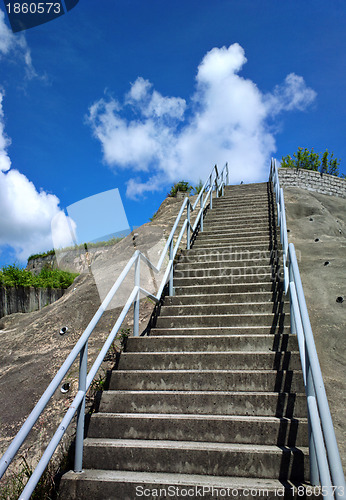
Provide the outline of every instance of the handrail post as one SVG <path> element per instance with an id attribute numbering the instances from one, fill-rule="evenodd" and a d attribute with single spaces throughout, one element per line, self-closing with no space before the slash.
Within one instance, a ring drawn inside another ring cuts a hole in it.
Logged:
<path id="1" fill-rule="evenodd" d="M 212 210 L 212 190 L 210 190 L 210 210 Z"/>
<path id="2" fill-rule="evenodd" d="M 291 297 L 290 295 L 290 302 L 289 300 L 290 306 L 290 326 L 291 334 L 296 335 L 297 335 L 296 320 L 294 312 L 294 309 Z M 294 282 L 293 273 L 290 260 L 288 262 L 288 267 L 289 283 Z M 291 291 L 291 286 L 290 288 L 290 293 Z"/>
<path id="3" fill-rule="evenodd" d="M 311 423 L 311 416 L 308 408 L 308 433 L 309 447 L 310 469 L 310 481 L 312 485 L 320 485 L 320 480 L 315 446 Z M 314 390 L 310 363 L 307 348 L 305 344 L 305 357 L 306 381 L 306 394 L 307 398 L 310 396 L 315 396 Z"/>
<path id="4" fill-rule="evenodd" d="M 188 203 L 187 208 L 187 228 L 186 232 L 187 236 L 187 245 L 186 247 L 189 251 L 190 247 L 190 212 L 190 203 Z"/>
<path id="5" fill-rule="evenodd" d="M 174 291 L 173 288 L 173 252 L 174 248 L 173 243 L 173 236 L 169 246 L 169 262 L 171 265 L 171 267 L 169 275 L 169 296 L 173 296 Z"/>
<path id="6" fill-rule="evenodd" d="M 229 175 L 228 162 L 226 162 L 226 185 L 229 185 Z"/>
<path id="7" fill-rule="evenodd" d="M 200 231 L 203 232 L 203 221 L 204 217 L 203 210 L 203 197 L 202 195 L 200 202 L 200 206 L 202 210 L 201 214 L 200 223 Z"/>
<path id="8" fill-rule="evenodd" d="M 133 333 L 135 337 L 140 335 L 139 334 L 139 317 L 140 295 L 140 261 L 141 259 L 139 254 L 138 257 L 135 263 L 135 286 L 138 287 L 138 291 L 134 302 L 134 316 Z"/>
<path id="9" fill-rule="evenodd" d="M 75 447 L 75 451 L 74 472 L 78 473 L 82 472 L 83 454 L 84 427 L 85 415 L 86 386 L 87 378 L 87 367 L 88 347 L 88 343 L 87 341 L 80 351 L 79 376 L 79 391 L 84 391 L 84 396 L 82 401 L 78 408 L 77 415 L 76 442 Z"/>

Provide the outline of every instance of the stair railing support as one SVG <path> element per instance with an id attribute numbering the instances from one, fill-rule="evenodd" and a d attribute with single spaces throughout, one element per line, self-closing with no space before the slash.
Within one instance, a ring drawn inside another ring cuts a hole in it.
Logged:
<path id="1" fill-rule="evenodd" d="M 82 473 L 83 453 L 84 427 L 85 417 L 86 383 L 87 385 L 87 369 L 88 347 L 88 343 L 87 341 L 80 351 L 79 376 L 79 386 L 78 391 L 84 391 L 84 396 L 80 405 L 77 411 L 77 423 L 76 434 L 75 453 L 74 468 L 74 472 L 78 473 Z"/>
<path id="2" fill-rule="evenodd" d="M 173 251 L 174 247 L 173 246 L 173 239 L 172 239 L 169 246 L 169 264 L 170 268 L 169 277 L 169 296 L 173 296 L 174 292 L 173 283 L 173 258 L 174 260 Z"/>
<path id="3" fill-rule="evenodd" d="M 203 221 L 204 217 L 203 210 L 203 196 L 202 194 L 200 201 L 201 212 L 200 223 L 200 231 L 203 232 Z"/>
<path id="4" fill-rule="evenodd" d="M 187 245 L 186 247 L 189 251 L 190 247 L 190 243 L 191 235 L 190 236 L 191 230 L 191 225 L 190 218 L 191 206 L 192 205 L 188 204 L 187 209 L 187 227 L 186 231 L 187 237 Z"/>
<path id="5" fill-rule="evenodd" d="M 138 289 L 134 303 L 134 318 L 133 333 L 135 337 L 139 336 L 139 318 L 140 296 L 140 262 L 141 258 L 139 254 L 138 257 L 135 263 L 135 286 Z"/>

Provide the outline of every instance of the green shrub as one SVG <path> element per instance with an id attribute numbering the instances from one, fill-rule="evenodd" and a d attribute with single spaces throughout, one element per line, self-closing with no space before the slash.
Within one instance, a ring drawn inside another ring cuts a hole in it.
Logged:
<path id="1" fill-rule="evenodd" d="M 21 286 L 28 287 L 30 286 L 40 288 L 68 288 L 73 282 L 78 275 L 78 273 L 72 273 L 56 269 L 52 269 L 47 267 L 43 268 L 38 275 L 34 275 L 29 271 L 15 264 L 4 266 L 0 271 L 0 284 L 4 286 Z"/>
<path id="2" fill-rule="evenodd" d="M 194 194 L 198 195 L 201 191 L 204 185 L 204 184 L 202 180 L 199 180 L 198 184 L 194 187 Z"/>
<path id="3" fill-rule="evenodd" d="M 30 255 L 28 258 L 28 263 L 31 260 L 35 259 L 40 258 L 46 257 L 50 255 L 54 255 L 55 254 L 55 250 L 53 249 L 43 253 Z"/>
<path id="4" fill-rule="evenodd" d="M 177 195 L 178 191 L 186 193 L 189 195 L 193 189 L 193 187 L 186 181 L 180 181 L 172 186 L 170 191 L 168 194 L 169 197 L 174 197 Z"/>
<path id="5" fill-rule="evenodd" d="M 300 168 L 315 171 L 317 171 L 331 175 L 338 176 L 339 174 L 340 159 L 334 158 L 334 153 L 329 153 L 327 149 L 324 153 L 315 153 L 311 147 L 311 151 L 308 149 L 299 147 L 296 153 L 293 154 L 293 158 L 289 155 L 282 157 L 281 162 L 281 167 L 286 168 Z"/>

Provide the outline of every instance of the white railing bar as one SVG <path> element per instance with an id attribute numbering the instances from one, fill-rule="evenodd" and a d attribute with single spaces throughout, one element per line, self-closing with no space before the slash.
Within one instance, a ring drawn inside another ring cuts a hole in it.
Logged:
<path id="1" fill-rule="evenodd" d="M 304 361 L 305 359 L 305 346 L 304 331 L 302 322 L 299 310 L 299 305 L 294 281 L 290 281 L 289 287 L 291 303 L 293 308 L 294 318 L 300 355 L 302 363 L 302 370 L 304 385 L 306 388 L 307 381 L 306 366 Z"/>
<path id="2" fill-rule="evenodd" d="M 340 456 L 336 439 L 334 429 L 320 367 L 312 330 L 310 322 L 304 294 L 299 271 L 295 251 L 294 246 L 291 242 L 289 245 L 289 258 L 293 273 L 299 305 L 300 313 L 304 329 L 304 334 L 307 352 L 309 357 L 315 391 L 323 430 L 331 473 L 334 485 L 340 487 L 345 486 L 345 481 Z"/>
<path id="3" fill-rule="evenodd" d="M 175 257 L 181 242 L 183 236 L 185 232 L 186 228 L 188 224 L 187 218 L 182 227 L 175 245 L 174 247 L 173 254 L 173 260 Z"/>
<path id="4" fill-rule="evenodd" d="M 184 200 L 178 215 L 174 224 L 171 231 L 164 248 L 162 252 L 161 256 L 157 265 L 157 269 L 160 270 L 163 261 L 169 248 L 169 246 L 173 238 L 174 234 L 186 205 L 191 202 L 187 196 Z"/>
<path id="5" fill-rule="evenodd" d="M 129 297 L 107 339 L 98 355 L 89 372 L 87 377 L 86 390 L 88 390 L 97 372 L 101 365 L 103 360 L 109 349 L 118 331 L 135 298 L 138 291 L 138 287 L 134 287 Z"/>
<path id="6" fill-rule="evenodd" d="M 315 396 L 309 395 L 308 386 L 307 388 L 308 381 L 306 369 L 306 359 L 304 331 L 300 313 L 298 299 L 294 282 L 290 281 L 290 293 L 293 309 L 298 343 L 301 360 L 302 370 L 304 383 L 307 399 L 307 403 L 309 415 L 309 422 L 312 427 L 312 433 L 318 466 L 318 472 L 321 482 L 324 486 L 331 487 L 331 481 L 326 451 L 324 444 L 323 437 L 317 405 Z M 330 496 L 330 490 L 328 490 L 328 495 L 332 500 L 335 496 Z"/>
<path id="7" fill-rule="evenodd" d="M 157 296 L 160 297 L 162 296 L 163 290 L 165 286 L 168 281 L 168 277 L 170 274 L 171 270 L 173 266 L 173 260 L 170 260 L 168 264 L 163 278 L 160 286 L 158 292 Z"/>
<path id="8" fill-rule="evenodd" d="M 201 207 L 199 211 L 196 219 L 194 224 L 192 228 L 193 232 L 195 231 L 198 225 L 200 219 L 204 211 L 210 195 L 211 191 L 212 193 L 212 188 L 211 186 Z"/>
<path id="9" fill-rule="evenodd" d="M 320 418 L 315 396 L 307 396 L 307 402 L 308 410 L 310 417 L 309 421 L 312 428 L 312 435 L 314 443 L 316 456 L 318 465 L 318 471 L 320 479 L 321 484 L 327 489 L 326 495 L 323 495 L 323 497 L 331 500 L 335 499 L 331 489 L 332 484 L 326 452 L 323 436 L 320 419 Z"/>
<path id="10" fill-rule="evenodd" d="M 48 445 L 25 487 L 18 500 L 29 500 L 31 495 L 33 492 L 48 463 L 62 438 L 66 430 L 84 397 L 85 393 L 84 391 L 78 391 L 74 399 L 55 433 Z"/>
<path id="11" fill-rule="evenodd" d="M 145 289 L 141 287 L 139 287 L 139 291 L 144 295 L 155 301 L 157 303 L 161 302 L 160 301 L 160 298 L 159 298 L 155 295 L 152 294 Z"/>

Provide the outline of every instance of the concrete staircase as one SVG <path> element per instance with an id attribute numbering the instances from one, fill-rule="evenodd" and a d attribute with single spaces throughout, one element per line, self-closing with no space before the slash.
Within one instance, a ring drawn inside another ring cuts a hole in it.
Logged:
<path id="1" fill-rule="evenodd" d="M 280 275 L 280 251 L 278 247 L 271 184 L 265 183 L 227 187 L 225 196 L 214 201 L 213 210 L 206 214 L 203 233 L 199 233 L 191 250 L 183 252 L 175 268 L 175 296 L 165 298 L 149 337 L 129 338 L 126 352 L 122 354 L 118 368 L 112 374 L 109 390 L 103 393 L 99 411 L 92 416 L 84 451 L 84 472 L 80 474 L 68 473 L 62 478 L 61 499 L 94 499 L 177 498 L 211 498 L 215 498 L 217 490 L 222 498 L 256 498 L 262 492 L 269 492 L 265 498 L 277 498 L 275 490 L 286 488 L 285 498 L 291 498 L 290 484 L 300 484 L 308 479 L 308 462 L 306 404 L 296 337 L 290 334 L 289 310 L 283 296 Z M 245 494 L 252 489 L 253 495 Z"/>

